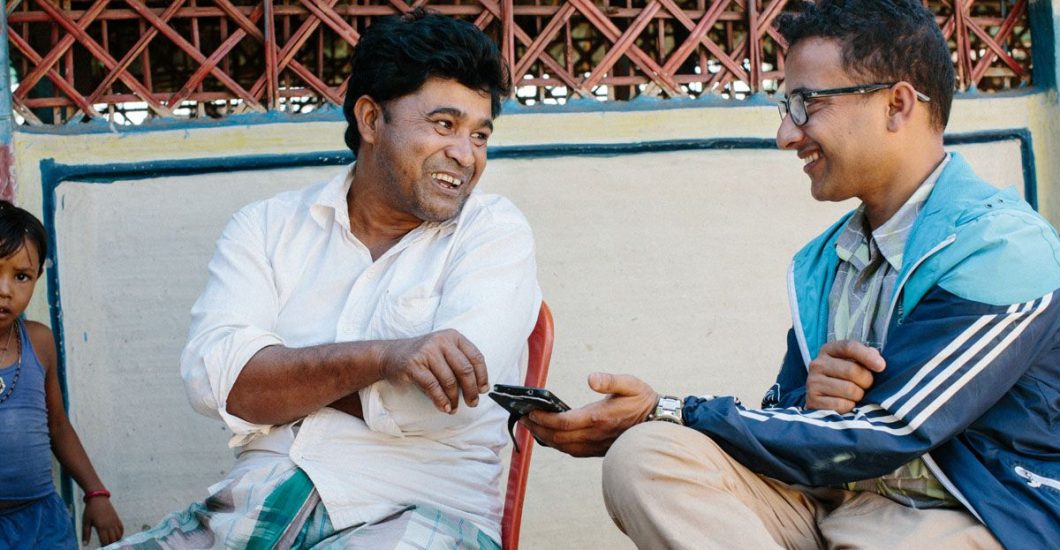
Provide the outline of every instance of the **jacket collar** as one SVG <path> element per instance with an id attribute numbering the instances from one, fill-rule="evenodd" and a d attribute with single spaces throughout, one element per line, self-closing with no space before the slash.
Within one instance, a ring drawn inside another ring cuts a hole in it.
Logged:
<path id="1" fill-rule="evenodd" d="M 961 155 L 957 153 L 950 153 L 951 158 L 940 177 L 914 225 L 907 244 L 903 264 L 903 274 L 915 265 L 915 262 L 944 240 L 955 233 L 958 226 L 968 220 L 977 217 L 985 210 L 993 199 L 999 196 L 1009 196 L 1014 200 L 1020 199 L 1013 190 L 1001 191 L 979 178 Z"/>
<path id="2" fill-rule="evenodd" d="M 1010 197 L 1019 200 L 1012 190 L 999 191 L 976 176 L 961 154 L 949 153 L 950 157 L 912 228 L 906 247 L 898 280 L 902 281 L 922 257 L 954 233 L 959 225 L 977 216 L 987 208 L 993 197 Z M 826 339 L 828 313 L 827 298 L 834 280 L 838 259 L 835 248 L 838 237 L 855 211 L 851 211 L 797 253 L 792 262 L 791 285 L 789 289 L 791 306 L 801 327 L 810 359 L 816 355 Z M 919 297 L 915 296 L 905 301 L 915 303 Z M 930 273 L 925 273 L 928 279 L 934 280 Z M 931 269 L 940 269 L 940 266 L 927 266 Z"/>

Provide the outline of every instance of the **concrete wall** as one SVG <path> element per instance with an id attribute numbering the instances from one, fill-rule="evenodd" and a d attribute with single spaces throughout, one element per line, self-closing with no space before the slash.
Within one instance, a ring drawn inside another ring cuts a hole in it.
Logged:
<path id="1" fill-rule="evenodd" d="M 518 111 L 500 118 L 493 145 L 498 149 L 480 188 L 510 196 L 529 217 L 537 236 L 540 283 L 556 317 L 557 339 L 549 386 L 572 406 L 594 398 L 583 382 L 595 370 L 635 373 L 667 393 L 732 393 L 753 404 L 772 381 L 790 321 L 784 293 L 784 275 L 790 254 L 852 204 L 815 204 L 795 154 L 766 149 L 779 120 L 773 105 L 714 106 L 692 103 L 634 104 L 634 110 L 549 113 Z M 341 150 L 343 125 L 335 120 L 293 124 L 269 118 L 254 124 L 60 135 L 17 133 L 15 140 L 20 203 L 46 216 L 58 246 L 51 274 L 59 293 L 52 296 L 63 333 L 71 416 L 131 533 L 205 495 L 206 487 L 220 478 L 232 461 L 222 424 L 192 414 L 183 395 L 177 367 L 190 307 L 202 287 L 213 243 L 228 216 L 243 203 L 324 178 L 335 166 L 299 166 L 261 170 L 264 159 L 314 160 L 314 153 Z M 1052 93 L 958 100 L 949 131 L 987 141 L 956 146 L 989 181 L 1023 188 L 1028 171 L 1036 173 L 1037 199 L 1055 225 L 1060 219 L 1059 163 L 1050 152 L 1056 147 L 1057 102 Z M 584 547 L 593 544 L 630 547 L 608 520 L 599 495 L 599 460 L 572 460 L 546 448 L 535 454 L 523 525 L 524 548 Z M 44 285 L 40 286 L 29 314 L 34 319 L 51 319 Z M 210 164 L 230 165 L 236 157 L 248 170 L 218 173 Z M 558 146 L 542 157 L 527 156 L 528 149 Z M 114 181 L 114 172 L 131 170 L 135 175 Z M 737 149 L 711 148 L 722 143 L 728 139 Z"/>

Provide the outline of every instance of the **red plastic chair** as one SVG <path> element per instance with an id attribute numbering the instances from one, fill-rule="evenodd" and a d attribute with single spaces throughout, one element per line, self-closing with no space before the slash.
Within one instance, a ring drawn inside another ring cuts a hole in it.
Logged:
<path id="1" fill-rule="evenodd" d="M 517 550 L 518 546 L 522 512 L 534 440 L 529 432 L 520 424 L 516 426 L 515 437 L 520 452 L 513 450 L 510 463 L 506 494 L 501 524 L 501 543 L 504 550 Z M 532 387 L 544 387 L 548 372 L 553 347 L 554 331 L 553 319 L 548 305 L 542 302 L 537 322 L 528 340 L 529 353 L 527 369 L 524 385 Z"/>

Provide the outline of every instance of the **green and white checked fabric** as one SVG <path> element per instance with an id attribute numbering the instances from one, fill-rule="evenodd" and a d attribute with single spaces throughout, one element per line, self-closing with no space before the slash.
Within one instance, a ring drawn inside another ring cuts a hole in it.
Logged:
<path id="1" fill-rule="evenodd" d="M 869 235 L 863 204 L 848 220 L 836 242 L 836 250 L 840 261 L 829 297 L 829 315 L 828 341 L 852 339 L 878 349 L 882 348 L 881 336 L 886 332 L 887 312 L 904 256 L 904 248 L 913 224 L 928 197 L 941 170 L 941 165 L 929 180 L 925 181 L 893 216 Z"/>
<path id="2" fill-rule="evenodd" d="M 848 221 L 837 240 L 836 249 L 840 259 L 835 281 L 829 296 L 829 312 L 828 341 L 855 340 L 882 350 L 889 308 L 904 257 L 904 249 L 915 220 L 949 159 L 948 154 L 945 159 L 892 217 L 869 235 L 863 204 Z M 915 508 L 960 507 L 959 503 L 932 474 L 922 459 L 918 458 L 888 474 L 877 478 L 848 483 L 844 487 L 849 490 L 875 492 L 901 504 Z"/>
<path id="3" fill-rule="evenodd" d="M 378 522 L 358 525 L 339 531 L 334 529 L 311 481 L 303 471 L 289 464 L 245 471 L 202 503 L 195 503 L 186 510 L 169 515 L 156 527 L 129 537 L 107 549 L 151 550 L 204 548 L 215 549 L 279 550 L 296 549 L 328 550 L 339 549 L 364 550 L 425 550 L 429 549 L 500 550 L 500 545 L 468 521 L 449 517 L 431 507 L 411 505 Z"/>

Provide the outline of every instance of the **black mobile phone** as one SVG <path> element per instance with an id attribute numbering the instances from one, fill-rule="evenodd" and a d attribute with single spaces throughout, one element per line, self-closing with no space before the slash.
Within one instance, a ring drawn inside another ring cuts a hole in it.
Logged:
<path id="1" fill-rule="evenodd" d="M 549 412 L 564 412 L 570 410 L 569 406 L 547 389 L 521 386 L 515 386 L 496 384 L 489 393 L 490 397 L 508 411 L 521 417 L 533 410 L 543 410 Z"/>
<path id="2" fill-rule="evenodd" d="M 550 412 L 562 412 L 570 410 L 570 407 L 548 390 L 541 388 L 496 384 L 489 394 L 490 397 L 510 413 L 508 423 L 508 430 L 516 452 L 521 452 L 514 435 L 514 428 L 519 419 L 534 410 L 544 410 Z M 538 440 L 539 444 L 546 445 L 542 441 Z"/>

